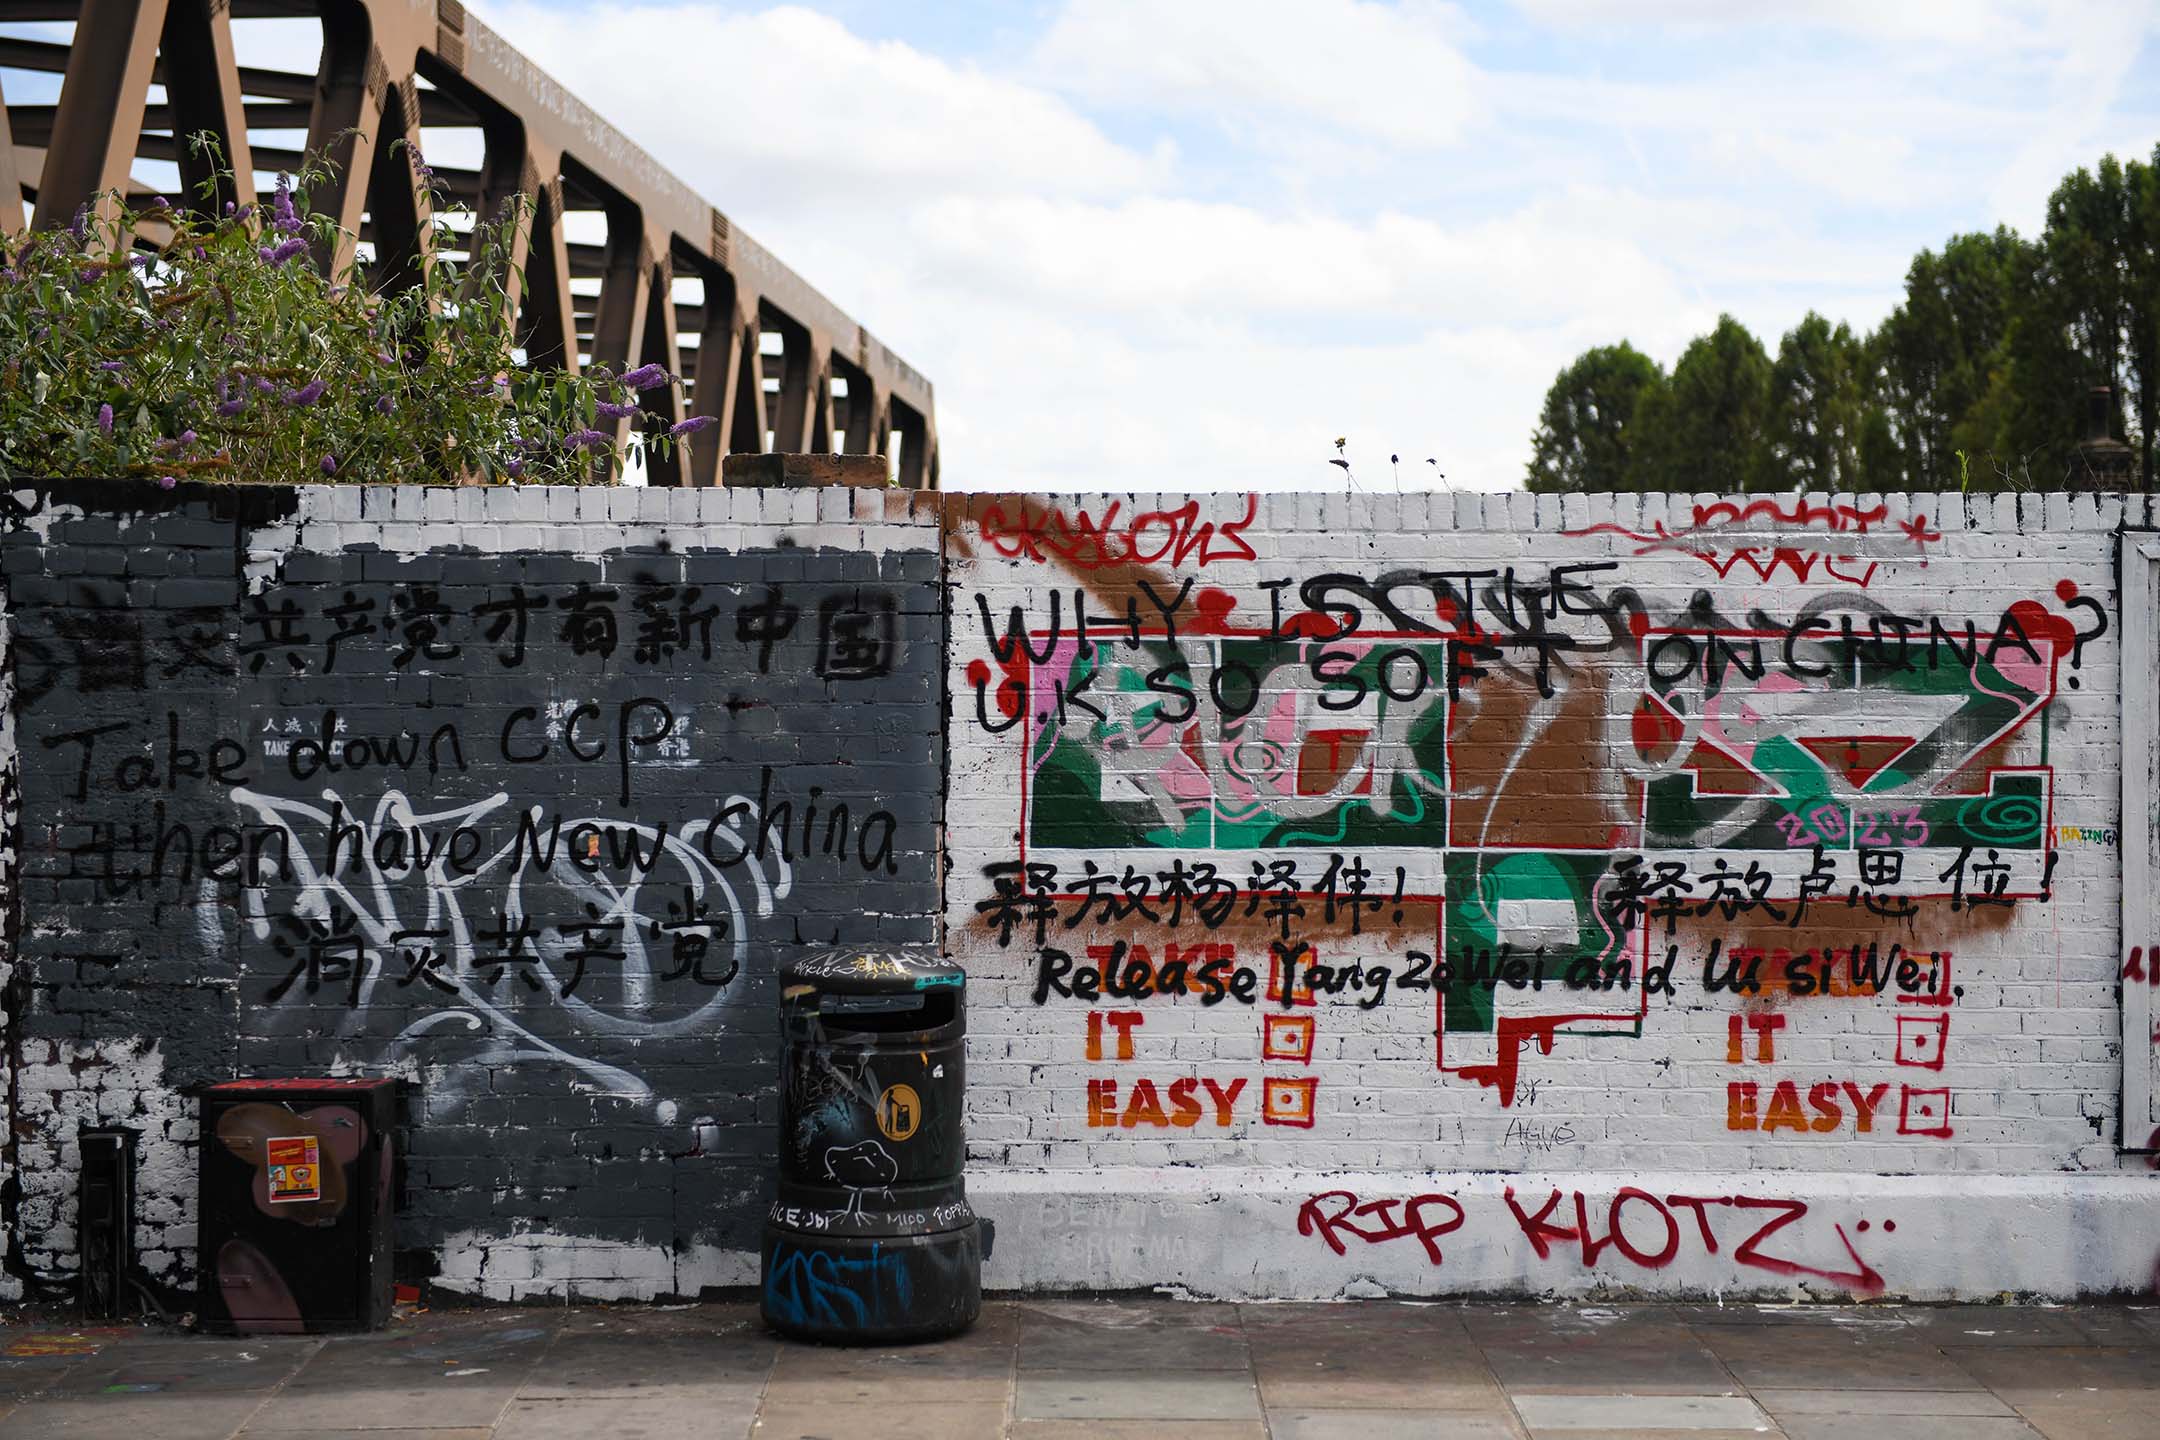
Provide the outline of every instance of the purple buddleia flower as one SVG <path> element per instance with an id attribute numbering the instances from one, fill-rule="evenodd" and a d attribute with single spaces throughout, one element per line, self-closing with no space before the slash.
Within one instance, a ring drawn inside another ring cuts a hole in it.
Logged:
<path id="1" fill-rule="evenodd" d="M 665 384 L 670 377 L 664 367 L 657 363 L 649 363 L 624 374 L 620 379 L 620 383 L 633 390 L 646 390 Z"/>
<path id="2" fill-rule="evenodd" d="M 100 405 L 97 415 L 97 423 L 101 432 L 108 437 L 112 434 L 114 425 L 114 414 L 112 406 L 108 403 Z"/>
<path id="3" fill-rule="evenodd" d="M 177 479 L 174 475 L 167 474 L 159 477 L 156 483 L 161 489 L 170 490 L 176 487 Z"/>
<path id="4" fill-rule="evenodd" d="M 70 235 L 77 241 L 86 240 L 89 230 L 89 205 L 83 204 L 78 207 L 68 228 Z"/>
<path id="5" fill-rule="evenodd" d="M 110 266 L 100 263 L 84 267 L 77 272 L 77 281 L 82 284 L 90 284 L 103 277 Z"/>
<path id="6" fill-rule="evenodd" d="M 178 438 L 178 443 L 182 448 L 194 445 L 198 439 L 197 432 L 191 428 L 184 430 Z"/>
<path id="7" fill-rule="evenodd" d="M 565 447 L 570 450 L 609 447 L 613 444 L 611 437 L 600 431 L 591 429 L 583 429 L 571 433 L 565 440 Z"/>
<path id="8" fill-rule="evenodd" d="M 289 175 L 281 172 L 278 178 L 274 200 L 274 228 L 278 233 L 288 236 L 297 236 L 305 229 L 305 222 L 296 211 L 291 198 L 291 181 Z"/>
<path id="9" fill-rule="evenodd" d="M 153 257 L 141 254 L 131 255 L 128 262 L 132 267 L 146 271 L 153 263 Z"/>
<path id="10" fill-rule="evenodd" d="M 289 406 L 301 407 L 313 405 L 326 391 L 326 384 L 322 379 L 318 378 L 301 387 L 285 391 L 281 397 L 283 403 Z"/>
<path id="11" fill-rule="evenodd" d="M 243 412 L 247 405 L 247 398 L 244 394 L 238 397 L 225 401 L 217 406 L 215 412 L 221 418 L 232 418 Z"/>
<path id="12" fill-rule="evenodd" d="M 520 478 L 524 474 L 525 466 L 523 459 L 513 457 L 506 463 L 505 472 L 512 479 Z"/>
<path id="13" fill-rule="evenodd" d="M 377 413 L 386 416 L 392 414 L 395 409 L 395 402 L 393 397 L 387 393 L 378 397 L 374 406 Z"/>
<path id="14" fill-rule="evenodd" d="M 621 420 L 637 414 L 639 407 L 635 404 L 623 404 L 606 401 L 596 401 L 595 406 L 597 412 L 601 417 L 614 420 Z"/>
<path id="15" fill-rule="evenodd" d="M 326 454 L 321 458 L 320 465 L 321 472 L 327 477 L 334 477 L 338 470 L 338 464 L 334 456 Z"/>
<path id="16" fill-rule="evenodd" d="M 96 368 L 101 371 L 118 374 L 125 369 L 124 363 L 116 360 L 98 362 Z"/>
<path id="17" fill-rule="evenodd" d="M 695 434 L 717 423 L 717 418 L 710 415 L 694 415 L 670 427 L 668 433 L 670 437 L 680 438 Z"/>
<path id="18" fill-rule="evenodd" d="M 226 201 L 223 208 L 223 214 L 229 218 L 236 216 L 237 206 L 235 201 Z"/>
<path id="19" fill-rule="evenodd" d="M 258 377 L 254 382 L 257 390 L 262 393 L 268 394 L 275 390 L 274 382 L 265 377 Z"/>
<path id="20" fill-rule="evenodd" d="M 308 244 L 304 238 L 296 236 L 281 241 L 275 246 L 263 246 L 258 249 L 259 259 L 273 268 L 280 267 L 307 250 Z"/>

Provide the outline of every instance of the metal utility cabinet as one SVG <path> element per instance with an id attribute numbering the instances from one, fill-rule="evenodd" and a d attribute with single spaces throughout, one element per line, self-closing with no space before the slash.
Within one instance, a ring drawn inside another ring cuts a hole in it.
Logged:
<path id="1" fill-rule="evenodd" d="M 206 1328 L 235 1333 L 305 1333 L 375 1329 L 388 1321 L 392 1300 L 393 1144 L 398 1081 L 382 1079 L 249 1079 L 216 1085 L 202 1092 L 199 1174 L 201 1321 Z"/>

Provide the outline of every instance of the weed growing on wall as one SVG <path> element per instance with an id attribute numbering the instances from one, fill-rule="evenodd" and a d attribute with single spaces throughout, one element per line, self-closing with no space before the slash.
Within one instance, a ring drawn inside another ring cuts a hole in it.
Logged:
<path id="1" fill-rule="evenodd" d="M 664 451 L 709 420 L 645 432 L 648 393 L 680 381 L 657 365 L 617 374 L 599 366 L 577 374 L 522 365 L 510 325 L 513 240 L 532 212 L 524 196 L 491 221 L 452 208 L 416 156 L 412 162 L 429 239 L 427 263 L 346 263 L 327 275 L 315 257 L 354 254 L 353 239 L 308 206 L 309 193 L 332 173 L 322 161 L 278 179 L 272 201 L 204 217 L 155 197 L 137 207 L 116 194 L 60 229 L 0 241 L 0 479 L 119 475 L 240 481 L 509 482 L 578 483 L 615 478 L 636 446 Z"/>

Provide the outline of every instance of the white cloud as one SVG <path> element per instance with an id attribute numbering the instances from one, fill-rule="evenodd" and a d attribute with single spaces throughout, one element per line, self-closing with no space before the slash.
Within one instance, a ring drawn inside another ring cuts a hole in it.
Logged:
<path id="1" fill-rule="evenodd" d="M 1415 149 L 1439 148 L 1456 143 L 1479 111 L 1478 74 L 1454 43 L 1464 26 L 1451 8 L 1421 0 L 1391 6 L 1357 0 L 1182 0 L 1167 5 L 1146 0 L 1072 0 L 1058 15 L 1033 56 L 1043 82 L 1104 102 L 1151 113 L 1184 112 L 1273 128 L 1285 118 Z"/>
<path id="2" fill-rule="evenodd" d="M 752 14 L 726 14 L 703 5 L 568 8 L 522 2 L 480 9 L 486 22 L 580 94 L 616 126 L 702 185 L 723 210 L 736 211 L 729 194 L 738 190 L 799 204 L 837 195 L 868 219 L 923 193 L 1117 194 L 1162 183 L 1171 173 L 1175 150 L 1166 141 L 1143 154 L 1114 142 L 1063 100 L 1042 90 L 924 53 L 902 42 L 867 42 L 828 16 L 792 5 Z"/>
<path id="3" fill-rule="evenodd" d="M 1498 220 L 1458 225 L 1386 211 L 1364 222 L 1319 215 L 1277 216 L 1239 205 L 1144 198 L 1113 205 L 1020 198 L 953 197 L 920 207 L 913 223 L 918 250 L 935 271 L 1022 300 L 1063 301 L 1083 295 L 1090 311 L 1120 313 L 1120 325 L 1188 326 L 1198 320 L 1233 329 L 1287 320 L 1337 320 L 1347 329 L 1379 323 L 1395 329 L 1500 323 L 1551 324 L 1568 317 L 1622 325 L 1650 301 L 1675 298 L 1673 277 L 1610 224 L 1616 204 L 1640 220 L 1649 213 L 1637 200 L 1585 192 L 1564 194 Z"/>
<path id="4" fill-rule="evenodd" d="M 2123 33 L 2030 56 L 1963 50 L 1971 75 L 1936 73 L 1946 53 L 1887 37 L 1897 22 L 1820 0 L 1809 23 L 1838 45 L 1734 46 L 1730 64 L 1694 64 L 1652 83 L 1616 61 L 1554 63 L 1545 74 L 1482 73 L 1465 58 L 1479 41 L 1449 9 L 1352 3 L 1237 8 L 1212 0 L 1141 10 L 1114 0 L 1068 0 L 1013 69 L 863 36 L 801 7 L 732 15 L 689 4 L 609 11 L 516 3 L 482 16 L 935 380 L 947 483 L 957 488 L 1340 487 L 1330 441 L 1347 434 L 1360 483 L 1385 489 L 1391 450 L 1412 485 L 1429 482 L 1428 454 L 1464 489 L 1519 484 L 1538 407 L 1554 373 L 1585 347 L 1625 338 L 1666 362 L 1729 310 L 1771 344 L 1809 308 L 1868 327 L 1893 304 L 1913 250 L 1994 222 L 2004 195 L 2036 207 L 2062 170 L 2098 157 L 2086 134 L 2122 143 Z M 2005 46 L 2057 23 L 2032 5 L 1978 15 L 1967 34 Z M 1614 6 L 1707 26 L 1686 0 L 1613 0 Z M 1558 25 L 1568 0 L 1524 0 Z M 2030 62 L 2045 84 L 1996 84 Z M 2031 144 L 2030 178 L 2011 160 Z"/>
<path id="5" fill-rule="evenodd" d="M 2028 48 L 2043 42 L 2057 20 L 2072 18 L 2062 12 L 2090 8 L 2085 4 L 2066 5 L 2057 0 L 1849 0 L 1778 0 L 1772 4 L 1747 0 L 1516 0 L 1516 9 L 1553 28 L 1612 31 L 1652 24 L 1711 29 L 1782 27 L 1835 31 L 1903 44 L 1929 44 L 1964 49 Z M 2136 0 L 2106 0 L 2110 8 L 2126 8 Z"/>

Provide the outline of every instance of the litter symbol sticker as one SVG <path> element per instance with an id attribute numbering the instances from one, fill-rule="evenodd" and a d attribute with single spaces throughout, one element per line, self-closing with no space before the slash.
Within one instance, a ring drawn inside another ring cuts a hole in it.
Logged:
<path id="1" fill-rule="evenodd" d="M 917 1092 L 907 1084 L 896 1084 L 886 1088 L 879 1098 L 876 1118 L 880 1131 L 887 1139 L 897 1142 L 906 1140 L 914 1134 L 921 1121 L 921 1104 Z"/>
<path id="2" fill-rule="evenodd" d="M 313 1136 L 271 1138 L 267 1140 L 267 1164 L 268 1198 L 272 1203 L 317 1201 L 321 1199 L 321 1170 L 318 1139 Z"/>

